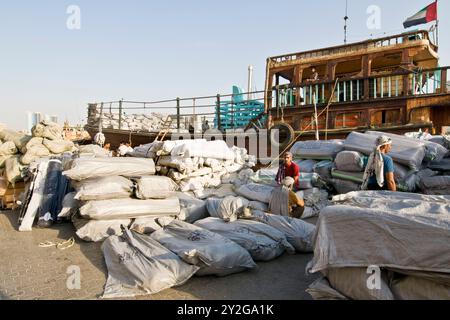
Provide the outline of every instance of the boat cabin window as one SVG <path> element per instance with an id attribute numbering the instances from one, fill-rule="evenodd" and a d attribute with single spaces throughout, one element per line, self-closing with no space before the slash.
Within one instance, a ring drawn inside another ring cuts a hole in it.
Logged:
<path id="1" fill-rule="evenodd" d="M 371 116 L 371 125 L 380 126 L 393 125 L 397 124 L 401 124 L 401 114 L 400 109 L 393 109 L 391 110 L 382 110 L 373 112 Z"/>
<path id="2" fill-rule="evenodd" d="M 346 113 L 342 113 L 338 114 L 337 115 L 335 119 L 335 128 L 336 128 L 357 127 L 363 125 L 362 118 L 363 117 L 362 112 L 350 112 Z"/>

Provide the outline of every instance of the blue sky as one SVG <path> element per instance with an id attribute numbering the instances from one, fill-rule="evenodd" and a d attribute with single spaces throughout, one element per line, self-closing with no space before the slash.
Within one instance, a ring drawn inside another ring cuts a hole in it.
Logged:
<path id="1" fill-rule="evenodd" d="M 248 64 L 254 65 L 254 84 L 260 91 L 264 86 L 265 60 L 269 56 L 335 45 L 343 43 L 343 21 L 345 0 L 296 1 L 286 0 L 279 2 L 261 0 L 235 1 L 177 0 L 155 1 L 57 0 L 23 1 L 17 0 L 0 3 L 0 87 L 1 109 L 0 122 L 16 129 L 26 128 L 26 111 L 35 111 L 58 115 L 60 120 L 69 119 L 74 125 L 86 119 L 87 102 L 118 99 L 143 100 L 230 93 L 233 83 L 246 88 Z M 433 1 L 431 0 L 349 0 L 349 41 L 360 41 L 375 36 L 389 35 L 403 32 L 402 21 Z M 450 65 L 450 1 L 440 0 L 439 4 L 441 65 Z M 365 26 L 369 15 L 365 12 L 370 4 L 381 7 L 381 30 L 370 30 Z M 81 30 L 69 30 L 66 26 L 68 5 L 77 5 L 81 10 Z"/>

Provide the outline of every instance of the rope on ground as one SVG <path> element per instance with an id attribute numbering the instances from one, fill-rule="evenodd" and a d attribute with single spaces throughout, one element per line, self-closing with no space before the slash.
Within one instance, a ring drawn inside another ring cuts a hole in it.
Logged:
<path id="1" fill-rule="evenodd" d="M 75 244 L 75 240 L 74 237 L 72 237 L 67 240 L 61 242 L 57 242 L 47 241 L 39 243 L 39 247 L 45 248 L 47 247 L 51 247 L 55 246 L 56 248 L 61 250 L 65 250 L 71 247 Z"/>

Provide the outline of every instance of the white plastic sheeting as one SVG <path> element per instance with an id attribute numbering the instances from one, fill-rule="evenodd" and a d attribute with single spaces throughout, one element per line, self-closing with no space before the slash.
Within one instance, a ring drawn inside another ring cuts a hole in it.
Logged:
<path id="1" fill-rule="evenodd" d="M 144 176 L 136 179 L 136 197 L 140 199 L 163 199 L 168 197 L 173 196 L 174 192 L 178 189 L 178 185 L 171 179 L 167 177 L 163 176 Z"/>
<path id="2" fill-rule="evenodd" d="M 171 287 L 183 284 L 197 272 L 198 267 L 185 263 L 176 255 L 148 236 L 139 234 L 135 232 L 126 230 L 122 237 L 114 236 L 110 237 L 103 243 L 102 248 L 108 270 L 108 276 L 102 298 L 115 298 L 132 297 L 137 295 L 152 294 L 156 293 Z"/>
<path id="3" fill-rule="evenodd" d="M 72 183 L 74 187 L 77 191 L 75 199 L 84 201 L 95 200 L 103 200 L 125 198 L 130 198 L 133 192 L 133 183 L 128 179 L 124 177 L 118 176 L 110 176 L 106 177 L 92 178 Z"/>
<path id="4" fill-rule="evenodd" d="M 254 269 L 256 265 L 249 253 L 245 249 L 234 242 L 218 234 L 179 220 L 174 220 L 163 228 L 152 233 L 151 237 L 182 258 L 186 262 L 201 268 L 196 275 L 215 275 L 222 276 L 243 271 L 247 269 Z"/>
<path id="5" fill-rule="evenodd" d="M 346 205 L 329 206 L 322 211 L 318 221 L 314 244 L 314 257 L 310 265 L 312 273 L 334 267 L 366 267 L 372 265 L 408 270 L 423 271 L 441 273 L 450 273 L 450 225 L 450 214 L 446 213 L 432 213 L 424 212 L 420 209 L 409 209 L 407 213 L 400 212 L 403 206 L 401 201 L 397 205 L 398 210 L 383 211 L 379 209 L 363 208 Z M 440 201 L 445 201 L 446 197 L 442 197 Z"/>
<path id="6" fill-rule="evenodd" d="M 240 220 L 232 222 L 227 222 L 219 218 L 210 217 L 196 222 L 195 225 L 208 230 L 219 234 L 229 239 L 238 244 L 247 250 L 255 261 L 269 261 L 274 259 L 281 255 L 286 251 L 292 254 L 296 251 L 286 239 L 285 235 L 281 232 L 269 225 L 255 221 L 245 220 Z"/>
<path id="7" fill-rule="evenodd" d="M 221 140 L 209 141 L 200 140 L 186 140 L 186 143 L 180 144 L 174 147 L 171 152 L 171 155 L 175 156 L 192 157 L 212 158 L 216 159 L 229 160 L 235 160 L 235 154 L 228 146 L 225 141 Z"/>
<path id="8" fill-rule="evenodd" d="M 146 216 L 157 216 L 178 215 L 180 211 L 179 201 L 177 197 L 172 197 L 165 199 L 152 199 L 148 200 L 128 199 L 117 199 L 93 201 L 88 202 L 80 208 L 81 217 L 98 220 L 106 220 L 128 218 L 136 218 Z"/>
<path id="9" fill-rule="evenodd" d="M 122 176 L 131 177 L 136 176 L 151 175 L 155 174 L 155 167 L 153 159 L 136 158 L 126 157 L 120 157 L 118 158 L 80 158 L 74 160 L 71 169 L 63 172 L 63 174 L 73 180 L 84 180 L 84 179 L 110 176 Z"/>

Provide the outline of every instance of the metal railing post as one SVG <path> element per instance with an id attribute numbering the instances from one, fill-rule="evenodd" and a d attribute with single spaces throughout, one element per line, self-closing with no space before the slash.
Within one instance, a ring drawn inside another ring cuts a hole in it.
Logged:
<path id="1" fill-rule="evenodd" d="M 119 101 L 119 130 L 121 130 L 122 126 L 122 103 L 123 99 Z"/>
<path id="2" fill-rule="evenodd" d="M 221 117 L 220 102 L 221 104 L 220 94 L 217 94 L 216 99 L 217 108 L 216 112 L 217 114 L 217 126 L 218 130 L 221 130 Z"/>
<path id="3" fill-rule="evenodd" d="M 180 99 L 178 96 L 176 100 L 177 106 L 176 104 L 177 112 L 177 129 L 180 130 L 180 117 L 181 119 L 180 112 Z"/>

